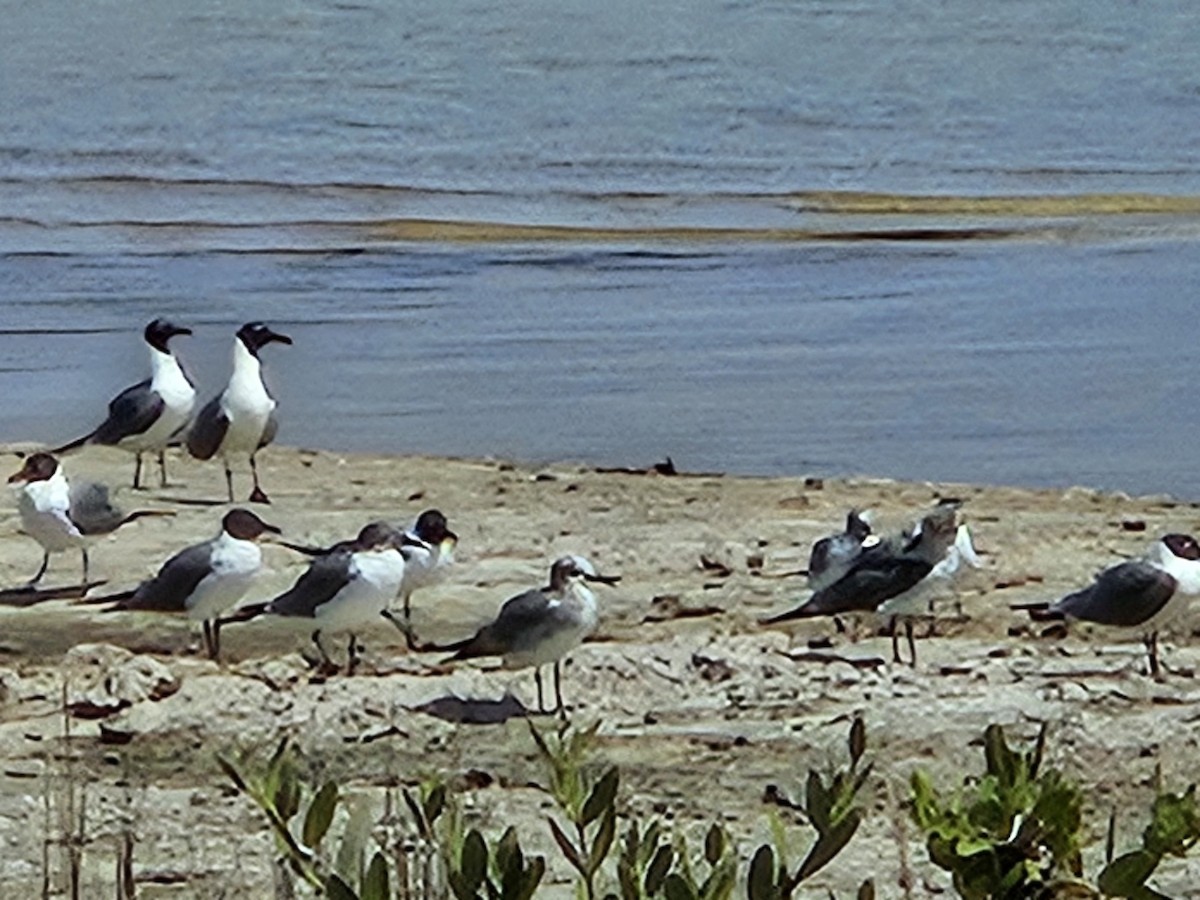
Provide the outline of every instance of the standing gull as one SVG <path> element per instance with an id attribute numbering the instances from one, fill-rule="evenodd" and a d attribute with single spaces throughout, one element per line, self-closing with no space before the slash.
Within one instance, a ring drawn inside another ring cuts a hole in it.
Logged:
<path id="1" fill-rule="evenodd" d="M 445 515 L 438 509 L 429 509 L 420 514 L 412 527 L 405 532 L 409 539 L 402 549 L 405 560 L 405 570 L 399 593 L 404 622 L 411 625 L 411 596 L 416 590 L 435 583 L 442 578 L 453 561 L 453 552 L 459 537 L 450 529 Z M 411 650 L 416 648 L 410 628 L 405 633 Z"/>
<path id="2" fill-rule="evenodd" d="M 853 509 L 848 513 L 844 532 L 830 535 L 815 542 L 812 547 L 806 572 L 809 587 L 815 591 L 828 587 L 844 577 L 865 548 L 879 542 L 879 537 L 872 535 L 868 515 Z"/>
<path id="3" fill-rule="evenodd" d="M 150 351 L 151 377 L 122 391 L 109 404 L 107 418 L 92 432 L 50 452 L 57 455 L 91 444 L 116 446 L 135 454 L 134 488 L 141 488 L 142 456 L 146 452 L 157 453 L 161 486 L 167 486 L 165 448 L 188 425 L 195 402 L 195 388 L 168 344 L 172 336 L 193 334 L 191 330 L 159 318 L 149 323 L 144 330 L 144 339 Z"/>
<path id="4" fill-rule="evenodd" d="M 795 619 L 856 613 L 874 613 L 888 601 L 902 596 L 920 584 L 946 556 L 957 535 L 956 506 L 944 503 L 931 511 L 910 532 L 903 532 L 864 549 L 840 579 L 816 591 L 806 602 L 791 610 L 763 620 L 761 624 L 767 625 Z M 896 662 L 900 660 L 893 621 L 893 655 Z M 906 620 L 911 652 L 915 655 L 910 623 Z"/>
<path id="5" fill-rule="evenodd" d="M 275 414 L 276 403 L 263 381 L 259 354 L 263 346 L 273 341 L 291 345 L 291 338 L 273 331 L 262 322 L 245 324 L 237 333 L 233 351 L 233 371 L 226 389 L 202 408 L 187 436 L 187 447 L 190 454 L 197 459 L 206 460 L 218 455 L 223 458 L 229 502 L 234 502 L 233 484 L 230 457 L 248 457 L 253 479 L 253 490 L 249 498 L 251 502 L 270 503 L 260 486 L 256 466 L 256 452 L 274 439 L 278 426 Z"/>
<path id="6" fill-rule="evenodd" d="M 336 669 L 321 641 L 322 632 L 351 632 L 348 671 L 352 674 L 358 662 L 356 630 L 381 620 L 398 591 L 403 578 L 405 563 L 400 551 L 405 538 L 385 522 L 375 522 L 364 527 L 356 539 L 337 545 L 329 552 L 315 558 L 291 589 L 266 603 L 243 607 L 225 621 L 244 621 L 264 614 L 312 630 L 312 641 L 316 645 L 324 669 Z"/>
<path id="7" fill-rule="evenodd" d="M 220 614 L 232 608 L 245 594 L 262 568 L 262 553 L 256 541 L 266 532 L 280 534 L 280 529 L 263 521 L 250 511 L 238 508 L 225 513 L 219 534 L 210 540 L 187 547 L 170 558 L 152 579 L 143 582 L 135 589 L 89 600 L 88 604 L 113 603 L 104 611 L 149 611 L 186 614 L 189 619 L 202 622 L 205 651 L 212 660 L 218 659 L 220 652 Z"/>
<path id="8" fill-rule="evenodd" d="M 412 527 L 402 533 L 401 552 L 405 562 L 404 576 L 397 597 L 402 606 L 403 618 L 398 618 L 390 612 L 384 614 L 404 633 L 409 649 L 420 650 L 411 627 L 411 596 L 416 590 L 435 583 L 444 577 L 446 570 L 453 562 L 453 552 L 459 537 L 449 529 L 445 515 L 436 509 L 429 509 L 420 514 Z M 283 541 L 279 541 L 283 546 L 309 556 L 322 556 L 352 547 L 355 541 L 343 541 L 324 548 Z M 373 527 L 382 527 L 383 523 L 373 523 Z"/>
<path id="9" fill-rule="evenodd" d="M 571 555 L 557 559 L 551 567 L 549 586 L 529 590 L 506 601 L 494 621 L 480 629 L 472 638 L 439 649 L 456 651 L 447 661 L 486 656 L 501 656 L 503 669 L 516 669 L 534 666 L 538 697 L 538 711 L 546 714 L 541 667 L 550 663 L 554 665 L 555 712 L 565 716 L 566 709 L 561 692 L 561 660 L 584 641 L 595 629 L 598 623 L 597 600 L 584 581 L 616 585 L 620 577 L 599 575 L 586 557 Z"/>
<path id="10" fill-rule="evenodd" d="M 107 486 L 84 481 L 68 482 L 62 467 L 52 455 L 40 451 L 27 457 L 21 470 L 8 479 L 9 484 L 20 484 L 17 494 L 18 509 L 23 531 L 41 545 L 44 554 L 42 564 L 28 586 L 32 587 L 38 583 L 47 570 L 50 554 L 78 548 L 82 555 L 82 584 L 85 591 L 88 583 L 89 563 L 87 544 L 90 538 L 112 532 L 126 523 L 145 516 L 174 515 L 168 511 L 136 511 L 125 515 L 111 504 Z"/>
<path id="11" fill-rule="evenodd" d="M 1144 558 L 1121 563 L 1104 570 L 1093 584 L 1051 603 L 1014 604 L 1013 609 L 1026 610 L 1035 621 L 1071 619 L 1140 633 L 1146 646 L 1151 677 L 1159 674 L 1157 636 L 1160 629 L 1183 614 L 1194 595 L 1200 592 L 1200 545 L 1191 535 L 1172 533 L 1153 543 Z"/>

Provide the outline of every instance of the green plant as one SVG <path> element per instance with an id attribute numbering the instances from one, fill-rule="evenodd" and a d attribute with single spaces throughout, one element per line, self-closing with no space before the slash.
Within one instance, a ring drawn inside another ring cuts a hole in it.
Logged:
<path id="1" fill-rule="evenodd" d="M 546 737 L 530 722 L 530 732 L 541 755 L 548 765 L 550 776 L 550 792 L 569 824 L 565 829 L 552 816 L 548 820 L 553 838 L 572 867 L 579 873 L 585 896 L 590 900 L 595 899 L 597 876 L 613 845 L 616 834 L 616 797 L 619 786 L 619 769 L 611 765 L 597 776 L 585 763 L 600 723 L 578 730 L 563 728 L 556 736 Z"/>
<path id="2" fill-rule="evenodd" d="M 863 818 L 864 812 L 859 801 L 859 795 L 871 772 L 872 764 L 859 767 L 866 747 L 865 723 L 857 716 L 852 724 L 848 742 L 850 765 L 835 772 L 827 781 L 817 770 L 810 770 L 806 781 L 804 811 L 817 836 L 804 858 L 793 872 L 787 863 L 786 838 L 776 818 L 774 846 L 762 844 L 752 857 L 747 882 L 748 900 L 779 900 L 790 897 L 802 883 L 823 868 L 841 852 L 855 834 Z M 859 888 L 859 898 L 873 897 L 873 886 L 869 880 Z"/>
<path id="3" fill-rule="evenodd" d="M 686 840 L 680 835 L 672 842 L 665 839 L 658 822 L 654 822 L 643 831 L 636 820 L 630 822 L 625 834 L 617 864 L 618 880 L 621 900 L 644 900 L 661 897 L 671 900 L 727 900 L 734 892 L 737 870 L 737 853 L 726 831 L 716 822 L 706 832 L 702 856 L 698 860 L 693 858 Z"/>
<path id="4" fill-rule="evenodd" d="M 363 815 L 352 813 L 335 862 L 328 857 L 323 846 L 341 799 L 337 782 L 328 781 L 316 792 L 300 817 L 304 791 L 291 745 L 286 738 L 280 741 L 261 774 L 248 774 L 251 753 L 243 754 L 239 765 L 218 754 L 217 763 L 236 787 L 250 798 L 263 811 L 275 835 L 279 860 L 289 870 L 333 900 L 390 900 L 391 894 L 388 864 L 382 853 L 377 850 L 363 869 L 365 829 L 355 823 Z M 292 823 L 298 818 L 301 822 L 297 833 Z"/>
<path id="5" fill-rule="evenodd" d="M 1033 746 L 1025 750 L 1009 748 L 1000 725 L 992 724 L 984 732 L 986 772 L 974 785 L 960 787 L 950 798 L 936 792 L 928 773 L 918 771 L 912 775 L 912 816 L 926 836 L 931 861 L 952 873 L 955 889 L 968 900 L 991 898 L 1025 898 L 1082 886 L 1080 853 L 1083 795 L 1079 788 L 1056 770 L 1042 767 L 1046 730 L 1044 724 Z"/>
<path id="6" fill-rule="evenodd" d="M 1166 855 L 1182 857 L 1200 840 L 1200 812 L 1196 797 L 1196 785 L 1192 785 L 1182 794 L 1159 793 L 1151 808 L 1151 820 L 1142 833 L 1142 847 L 1113 858 L 1115 823 L 1115 813 L 1110 817 L 1107 850 L 1108 863 L 1099 875 L 1098 884 L 1099 890 L 1108 896 L 1130 898 L 1134 900 L 1170 900 L 1145 884 Z"/>

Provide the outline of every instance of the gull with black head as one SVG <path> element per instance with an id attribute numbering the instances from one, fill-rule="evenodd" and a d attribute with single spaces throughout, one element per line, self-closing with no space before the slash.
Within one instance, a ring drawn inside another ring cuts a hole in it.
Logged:
<path id="1" fill-rule="evenodd" d="M 280 529 L 265 522 L 248 509 L 234 508 L 223 516 L 220 531 L 214 538 L 185 548 L 168 559 L 153 578 L 142 582 L 136 589 L 86 600 L 88 604 L 112 603 L 104 612 L 139 611 L 185 614 L 190 620 L 202 622 L 205 651 L 210 659 L 217 660 L 220 655 L 220 615 L 235 606 L 244 596 L 262 570 L 262 554 L 257 541 L 266 533 L 280 534 Z"/>
<path id="2" fill-rule="evenodd" d="M 270 503 L 259 483 L 256 462 L 256 453 L 272 442 L 277 432 L 276 402 L 262 379 L 261 348 L 272 342 L 292 345 L 292 338 L 272 330 L 262 322 L 251 322 L 239 329 L 234 343 L 232 375 L 225 390 L 201 409 L 187 435 L 187 449 L 194 458 L 205 460 L 220 456 L 224 464 L 229 503 L 234 501 L 231 458 L 248 459 L 253 479 L 253 490 L 249 498 L 251 502 Z"/>
<path id="3" fill-rule="evenodd" d="M 324 670 L 337 670 L 320 640 L 324 632 L 350 632 L 348 670 L 351 675 L 358 664 L 356 631 L 381 621 L 401 586 L 405 565 L 401 550 L 407 538 L 385 522 L 373 522 L 364 527 L 354 540 L 343 542 L 313 560 L 291 589 L 268 602 L 244 607 L 236 611 L 226 622 L 243 621 L 262 616 L 310 630 Z"/>
<path id="4" fill-rule="evenodd" d="M 109 403 L 107 418 L 90 433 L 50 452 L 57 456 L 90 444 L 116 446 L 135 455 L 134 488 L 141 488 L 142 456 L 146 453 L 157 453 L 161 486 L 167 486 L 165 449 L 186 428 L 194 408 L 196 392 L 193 384 L 169 345 L 172 337 L 192 334 L 191 330 L 160 318 L 149 323 L 142 334 L 150 352 L 151 374 L 149 378 L 122 391 Z"/>
<path id="5" fill-rule="evenodd" d="M 1035 621 L 1060 620 L 1075 620 L 1140 634 L 1147 650 L 1150 675 L 1156 677 L 1160 674 L 1157 640 L 1159 631 L 1182 616 L 1194 596 L 1200 592 L 1200 544 L 1190 534 L 1171 533 L 1154 542 L 1143 558 L 1120 563 L 1103 571 L 1091 585 L 1055 601 L 1013 605 L 1013 609 L 1027 611 Z"/>
<path id="6" fill-rule="evenodd" d="M 957 536 L 957 505 L 943 503 L 924 516 L 913 529 L 889 537 L 863 549 L 839 579 L 814 592 L 808 600 L 796 608 L 760 621 L 764 626 L 797 619 L 858 613 L 876 613 L 888 601 L 901 597 L 916 588 L 946 557 Z M 902 614 L 896 610 L 892 615 L 893 659 L 900 660 L 894 620 Z M 915 644 L 910 620 L 906 618 L 905 623 L 913 662 L 915 666 Z"/>
<path id="7" fill-rule="evenodd" d="M 89 573 L 88 543 L 92 538 L 111 533 L 123 525 L 142 517 L 173 515 L 169 510 L 143 510 L 125 514 L 111 503 L 108 487 L 102 484 L 77 480 L 69 482 L 61 465 L 55 457 L 45 452 L 37 452 L 27 457 L 22 468 L 7 479 L 10 484 L 18 485 L 17 502 L 22 531 L 37 541 L 43 550 L 42 564 L 27 586 L 33 588 L 46 573 L 51 553 L 80 549 L 82 558 L 82 589 L 87 590 Z"/>

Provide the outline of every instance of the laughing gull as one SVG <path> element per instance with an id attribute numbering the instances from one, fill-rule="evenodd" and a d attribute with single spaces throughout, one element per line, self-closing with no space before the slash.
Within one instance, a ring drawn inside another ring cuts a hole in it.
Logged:
<path id="1" fill-rule="evenodd" d="M 113 603 L 104 612 L 129 611 L 149 611 L 185 614 L 190 620 L 202 622 L 205 651 L 210 659 L 218 660 L 220 652 L 220 614 L 232 608 L 241 600 L 262 568 L 262 553 L 256 541 L 266 532 L 280 534 L 280 529 L 265 522 L 248 510 L 238 508 L 228 511 L 223 518 L 219 534 L 210 540 L 190 546 L 171 557 L 152 579 L 143 582 L 135 589 L 88 600 L 88 604 Z"/>
<path id="2" fill-rule="evenodd" d="M 348 671 L 352 674 L 358 661 L 356 630 L 380 621 L 398 591 L 404 574 L 405 563 L 401 551 L 405 537 L 386 522 L 374 522 L 364 527 L 354 541 L 348 541 L 315 558 L 291 589 L 266 603 L 244 607 L 224 621 L 246 621 L 264 614 L 310 629 L 324 668 L 335 669 L 321 641 L 322 632 L 351 632 Z"/>
<path id="3" fill-rule="evenodd" d="M 420 650 L 411 627 L 411 596 L 418 589 L 434 584 L 444 576 L 449 565 L 453 564 L 453 552 L 459 537 L 450 530 L 445 515 L 436 509 L 428 509 L 419 515 L 413 526 L 402 533 L 401 551 L 405 562 L 404 576 L 397 597 L 403 608 L 403 619 L 398 619 L 389 612 L 386 616 L 404 633 L 410 650 Z M 344 541 L 324 548 L 279 541 L 285 547 L 310 556 L 321 556 L 351 547 L 355 541 Z M 373 523 L 381 527 L 384 523 Z"/>
<path id="4" fill-rule="evenodd" d="M 868 514 L 853 509 L 848 513 L 844 532 L 832 534 L 815 542 L 812 547 L 806 572 L 810 589 L 817 591 L 836 583 L 847 573 L 864 548 L 878 542 L 879 538 L 872 534 Z"/>
<path id="5" fill-rule="evenodd" d="M 42 564 L 28 586 L 35 586 L 47 571 L 50 554 L 78 548 L 82 553 L 83 586 L 85 591 L 88 583 L 89 565 L 87 543 L 90 538 L 112 532 L 124 524 L 145 516 L 174 515 L 169 511 L 136 511 L 126 515 L 111 504 L 107 485 L 82 481 L 68 482 L 62 467 L 52 454 L 37 452 L 27 457 L 21 470 L 8 479 L 9 484 L 20 484 L 17 499 L 22 531 L 40 543 L 44 553 Z"/>
<path id="6" fill-rule="evenodd" d="M 897 621 L 903 622 L 910 655 L 910 665 L 916 666 L 916 649 L 913 624 L 916 619 L 934 620 L 934 604 L 950 588 L 965 565 L 975 569 L 982 568 L 982 563 L 974 547 L 970 531 L 966 524 L 959 524 L 954 532 L 954 538 L 941 559 L 924 578 L 911 588 L 883 602 L 876 611 L 887 621 L 893 644 L 893 661 L 901 662 L 898 644 Z M 930 543 L 932 550 L 946 541 L 943 533 Z M 920 539 L 915 530 L 909 540 Z"/>
<path id="7" fill-rule="evenodd" d="M 411 596 L 416 590 L 436 583 L 446 574 L 446 570 L 453 562 L 453 552 L 459 537 L 450 529 L 445 515 L 437 509 L 428 509 L 419 515 L 412 527 L 405 532 L 409 539 L 402 548 L 405 561 L 405 571 L 399 594 L 405 623 L 409 623 L 411 619 Z M 409 649 L 415 649 L 410 632 L 405 632 L 409 637 Z"/>
<path id="8" fill-rule="evenodd" d="M 276 402 L 263 382 L 259 353 L 262 347 L 273 341 L 291 345 L 291 338 L 273 331 L 262 322 L 245 324 L 237 333 L 233 351 L 233 371 L 226 389 L 201 409 L 187 436 L 187 449 L 194 458 L 205 460 L 220 455 L 224 464 L 229 501 L 234 502 L 233 479 L 230 464 L 230 456 L 248 458 L 253 478 L 253 490 L 249 498 L 251 502 L 270 503 L 259 484 L 255 458 L 257 451 L 271 442 L 277 433 Z"/>
<path id="9" fill-rule="evenodd" d="M 141 488 L 142 455 L 148 452 L 157 453 L 161 486 L 167 487 L 165 450 L 171 440 L 179 435 L 189 422 L 195 402 L 195 388 L 168 344 L 172 336 L 193 334 L 190 329 L 178 326 L 160 318 L 149 323 L 144 330 L 144 339 L 150 350 L 151 377 L 122 391 L 109 404 L 107 418 L 93 432 L 49 452 L 56 455 L 66 453 L 87 444 L 118 446 L 136 455 L 133 488 Z"/>
<path id="10" fill-rule="evenodd" d="M 893 536 L 863 550 L 840 580 L 815 592 L 805 603 L 787 612 L 760 621 L 767 625 L 796 619 L 857 613 L 874 613 L 888 601 L 902 596 L 920 584 L 945 558 L 957 535 L 957 506 L 945 503 L 931 511 L 910 531 Z M 893 622 L 893 654 L 896 662 L 899 658 Z"/>
<path id="11" fill-rule="evenodd" d="M 447 662 L 485 656 L 500 656 L 505 669 L 534 667 L 540 713 L 546 713 L 541 668 L 553 662 L 556 705 L 554 711 L 566 716 L 561 692 L 561 660 L 584 641 L 598 625 L 598 610 L 595 596 L 584 581 L 616 585 L 620 577 L 599 575 L 590 561 L 581 556 L 571 555 L 557 559 L 551 567 L 549 586 L 529 590 L 506 601 L 495 620 L 482 628 L 471 638 L 439 649 L 455 651 Z"/>
<path id="12" fill-rule="evenodd" d="M 1035 621 L 1058 620 L 1078 620 L 1139 633 L 1146 645 L 1151 677 L 1159 674 L 1157 635 L 1159 630 L 1184 613 L 1193 595 L 1200 593 L 1200 545 L 1191 535 L 1172 533 L 1153 543 L 1144 558 L 1121 563 L 1104 570 L 1093 584 L 1051 603 L 1018 604 L 1011 608 L 1026 610 Z"/>

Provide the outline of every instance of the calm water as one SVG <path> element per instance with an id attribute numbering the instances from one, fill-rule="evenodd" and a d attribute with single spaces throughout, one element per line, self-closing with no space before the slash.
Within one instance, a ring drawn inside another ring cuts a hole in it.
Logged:
<path id="1" fill-rule="evenodd" d="M 114 391 L 143 375 L 140 326 L 166 314 L 198 328 L 178 345 L 208 395 L 220 389 L 235 326 L 259 317 L 294 335 L 296 345 L 266 350 L 288 443 L 358 450 L 484 455 L 642 465 L 670 454 L 682 468 L 760 473 L 847 473 L 1030 484 L 1082 484 L 1199 495 L 1200 402 L 1194 387 L 1200 259 L 1200 15 L 1185 4 L 1019 0 L 1003 3 L 872 0 L 638 3 L 542 2 L 94 2 L 74 8 L 0 1 L 0 438 L 61 441 L 91 426 Z M 563 226 L 550 234 L 505 226 Z M 980 198 L 1021 197 L 1001 207 Z"/>

